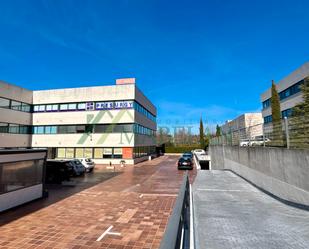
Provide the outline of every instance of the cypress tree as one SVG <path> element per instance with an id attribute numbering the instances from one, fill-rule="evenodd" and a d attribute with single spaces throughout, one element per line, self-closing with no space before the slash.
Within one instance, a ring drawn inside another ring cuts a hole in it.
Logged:
<path id="1" fill-rule="evenodd" d="M 221 136 L 221 128 L 217 123 L 216 130 L 216 137 L 217 137 Z"/>
<path id="2" fill-rule="evenodd" d="M 305 148 L 309 148 L 309 123 L 308 125 L 309 119 L 309 77 L 308 77 L 304 79 L 304 84 L 301 86 L 301 90 L 303 94 L 303 101 L 297 105 L 292 109 L 292 116 L 289 120 L 290 136 L 290 144 L 292 147 Z"/>
<path id="3" fill-rule="evenodd" d="M 200 138 L 199 140 L 201 149 L 205 149 L 205 141 L 204 130 L 202 118 L 200 120 L 199 134 Z"/>
<path id="4" fill-rule="evenodd" d="M 273 134 L 273 138 L 272 144 L 276 146 L 281 146 L 283 145 L 282 130 L 281 115 L 280 102 L 279 95 L 276 88 L 274 81 L 272 81 L 271 94 L 271 102 L 272 116 Z"/>

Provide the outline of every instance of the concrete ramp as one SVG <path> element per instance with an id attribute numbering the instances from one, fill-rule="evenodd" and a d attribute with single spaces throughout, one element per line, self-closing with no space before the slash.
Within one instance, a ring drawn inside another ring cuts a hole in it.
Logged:
<path id="1" fill-rule="evenodd" d="M 198 171 L 198 174 L 193 185 L 193 197 L 196 249 L 215 249 L 248 248 L 252 249 L 257 248 L 273 249 L 292 248 L 309 248 L 309 212 L 286 205 L 265 194 L 230 171 L 212 170 L 214 171 Z"/>

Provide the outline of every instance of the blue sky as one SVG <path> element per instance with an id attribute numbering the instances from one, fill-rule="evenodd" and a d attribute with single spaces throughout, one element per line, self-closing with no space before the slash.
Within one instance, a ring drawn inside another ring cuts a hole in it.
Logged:
<path id="1" fill-rule="evenodd" d="M 196 1 L 150 0 L 43 0 L 0 1 L 0 58 L 0 79 L 30 89 L 42 89 L 113 84 L 116 78 L 127 77 L 136 77 L 138 86 L 154 103 L 158 108 L 158 117 L 159 125 L 196 125 L 201 115 L 207 124 L 221 123 L 244 112 L 261 110 L 259 95 L 270 86 L 271 79 L 279 80 L 308 60 L 309 56 L 309 17 L 308 13 L 309 1 L 259 0 L 211 0 Z"/>

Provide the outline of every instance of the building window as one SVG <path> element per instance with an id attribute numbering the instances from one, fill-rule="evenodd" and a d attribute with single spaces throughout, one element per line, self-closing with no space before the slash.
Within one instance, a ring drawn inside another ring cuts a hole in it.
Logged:
<path id="1" fill-rule="evenodd" d="M 18 134 L 19 132 L 19 125 L 15 124 L 9 124 L 9 133 Z"/>
<path id="2" fill-rule="evenodd" d="M 263 104 L 263 109 L 265 109 L 269 107 L 271 102 L 270 99 L 265 100 L 262 104 Z"/>
<path id="3" fill-rule="evenodd" d="M 292 114 L 292 109 L 287 109 L 283 111 L 282 112 L 282 118 L 287 118 L 291 116 Z"/>
<path id="4" fill-rule="evenodd" d="M 46 126 L 45 129 L 45 134 L 56 134 L 57 132 L 57 126 Z"/>
<path id="5" fill-rule="evenodd" d="M 75 150 L 75 154 L 76 158 L 84 158 L 84 148 L 76 148 Z"/>
<path id="6" fill-rule="evenodd" d="M 114 153 L 112 154 L 114 154 L 113 158 L 121 159 L 122 157 L 122 148 L 114 148 Z"/>
<path id="7" fill-rule="evenodd" d="M 19 111 L 23 110 L 22 109 L 22 103 L 17 101 L 13 101 L 12 99 L 11 104 L 11 109 Z"/>
<path id="8" fill-rule="evenodd" d="M 0 123 L 0 133 L 8 133 L 8 127 L 9 127 L 7 123 Z"/>
<path id="9" fill-rule="evenodd" d="M 65 155 L 66 158 L 74 158 L 74 148 L 66 148 Z"/>
<path id="10" fill-rule="evenodd" d="M 68 110 L 76 110 L 77 104 L 75 103 L 72 103 L 68 104 Z"/>
<path id="11" fill-rule="evenodd" d="M 21 106 L 21 111 L 26 112 L 31 112 L 31 105 L 24 103 L 22 103 Z"/>
<path id="12" fill-rule="evenodd" d="M 58 111 L 58 104 L 48 104 L 50 105 L 46 105 L 46 111 L 49 111 L 47 112 L 52 111 Z"/>
<path id="13" fill-rule="evenodd" d="M 93 149 L 91 148 L 85 148 L 84 151 L 84 157 L 87 158 L 93 158 Z"/>
<path id="14" fill-rule="evenodd" d="M 23 188 L 28 187 L 42 183 L 43 170 L 43 166 L 44 160 L 32 160 L 28 161 L 23 161 L 11 163 L 0 163 L 0 194 L 16 190 Z"/>
<path id="15" fill-rule="evenodd" d="M 0 108 L 10 108 L 10 100 L 9 99 L 1 98 L 0 96 Z"/>
<path id="16" fill-rule="evenodd" d="M 103 151 L 103 158 L 112 158 L 113 152 L 112 148 L 104 148 Z"/>
<path id="17" fill-rule="evenodd" d="M 265 117 L 264 118 L 264 123 L 271 123 L 272 121 L 272 116 L 270 115 Z"/>
<path id="18" fill-rule="evenodd" d="M 103 157 L 103 148 L 94 148 L 94 158 L 98 159 L 102 159 Z"/>
<path id="19" fill-rule="evenodd" d="M 86 103 L 78 103 L 77 108 L 79 110 L 85 110 L 86 108 Z"/>
<path id="20" fill-rule="evenodd" d="M 33 133 L 36 134 L 44 134 L 44 126 L 35 126 L 33 129 Z"/>
<path id="21" fill-rule="evenodd" d="M 65 148 L 57 148 L 57 157 L 60 158 L 65 158 Z"/>
<path id="22" fill-rule="evenodd" d="M 60 111 L 64 111 L 68 110 L 68 104 L 60 104 Z"/>

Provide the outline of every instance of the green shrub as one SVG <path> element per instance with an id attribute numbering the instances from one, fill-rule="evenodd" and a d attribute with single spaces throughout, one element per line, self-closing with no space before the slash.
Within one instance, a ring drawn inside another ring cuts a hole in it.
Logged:
<path id="1" fill-rule="evenodd" d="M 198 145 L 194 145 L 196 146 L 173 146 L 165 147 L 165 153 L 180 153 L 189 152 L 195 149 L 197 149 L 201 146 Z"/>

